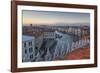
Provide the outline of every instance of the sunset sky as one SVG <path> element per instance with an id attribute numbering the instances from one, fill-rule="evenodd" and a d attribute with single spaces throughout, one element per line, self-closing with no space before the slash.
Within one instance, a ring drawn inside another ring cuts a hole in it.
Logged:
<path id="1" fill-rule="evenodd" d="M 60 12 L 48 11 L 50 12 L 46 11 L 40 11 L 28 10 L 23 10 L 22 13 L 23 20 L 22 18 L 23 22 L 23 25 L 27 25 L 34 24 L 32 25 L 37 24 L 43 24 L 47 25 L 52 24 L 62 23 L 66 24 L 71 23 L 89 23 L 90 21 L 90 14 L 88 13 L 82 13 L 68 12 Z"/>

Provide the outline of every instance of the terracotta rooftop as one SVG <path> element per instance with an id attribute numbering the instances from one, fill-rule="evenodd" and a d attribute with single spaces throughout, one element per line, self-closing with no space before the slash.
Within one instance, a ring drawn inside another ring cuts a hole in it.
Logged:
<path id="1" fill-rule="evenodd" d="M 37 37 L 41 36 L 43 33 L 44 32 L 36 32 L 32 31 L 28 32 L 27 31 L 22 33 L 24 34 L 22 35 L 25 35 Z"/>
<path id="2" fill-rule="evenodd" d="M 71 60 L 84 59 L 89 59 L 90 57 L 90 49 L 88 48 L 80 48 L 66 55 L 65 58 L 67 60 Z"/>

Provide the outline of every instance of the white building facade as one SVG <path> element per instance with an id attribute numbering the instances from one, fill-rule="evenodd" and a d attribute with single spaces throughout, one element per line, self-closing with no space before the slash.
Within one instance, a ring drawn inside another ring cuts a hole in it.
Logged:
<path id="1" fill-rule="evenodd" d="M 56 35 L 54 31 L 53 32 L 49 31 L 48 32 L 44 32 L 44 34 L 43 38 L 47 40 L 52 40 L 56 39 Z"/>
<path id="2" fill-rule="evenodd" d="M 34 60 L 35 56 L 35 38 L 31 36 L 29 36 L 23 35 L 22 38 L 22 62 L 30 62 Z"/>

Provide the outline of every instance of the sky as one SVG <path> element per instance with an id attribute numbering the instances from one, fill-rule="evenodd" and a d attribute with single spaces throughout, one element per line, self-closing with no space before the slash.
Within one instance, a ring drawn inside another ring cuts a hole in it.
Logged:
<path id="1" fill-rule="evenodd" d="M 90 23 L 90 14 L 88 13 L 81 13 L 77 12 L 79 13 L 71 12 L 63 12 L 49 11 L 42 11 L 28 10 L 23 10 L 22 13 L 22 18 L 23 22 L 22 20 L 23 24 L 24 25 L 28 25 L 32 24 L 35 25 L 33 24 L 38 25 L 42 25 L 42 24 L 46 25 L 59 24 L 61 23 L 64 24 L 62 23 L 67 24 L 71 23 L 69 24 L 80 23 Z"/>

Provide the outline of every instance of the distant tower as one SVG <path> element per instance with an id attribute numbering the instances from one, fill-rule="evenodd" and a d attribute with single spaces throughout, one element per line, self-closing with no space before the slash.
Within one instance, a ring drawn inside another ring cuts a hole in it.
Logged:
<path id="1" fill-rule="evenodd" d="M 30 27 L 32 27 L 32 24 L 30 24 Z"/>

